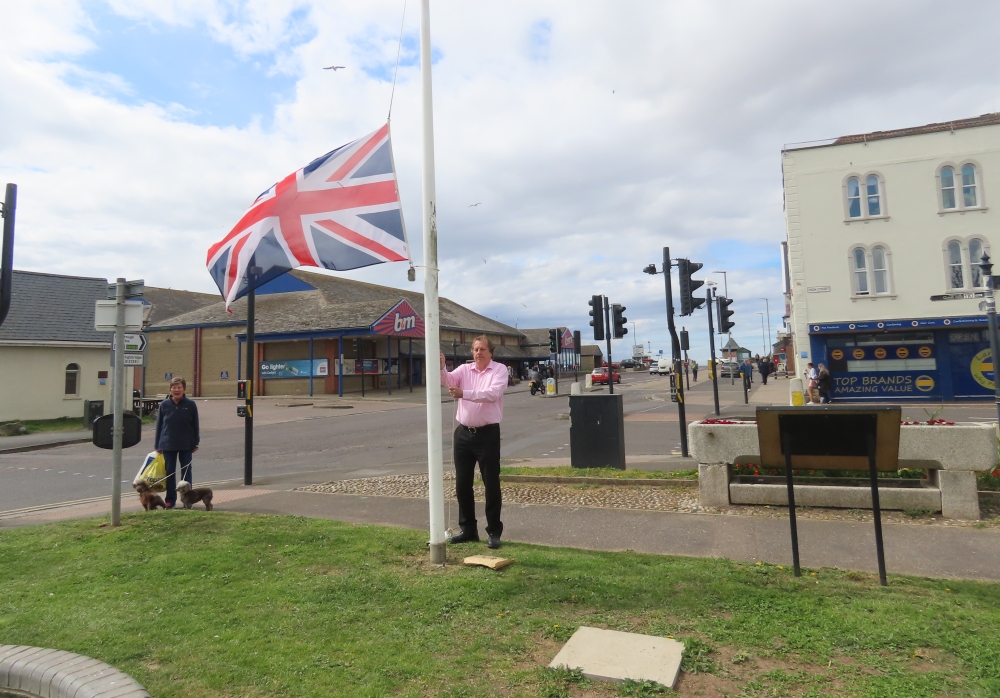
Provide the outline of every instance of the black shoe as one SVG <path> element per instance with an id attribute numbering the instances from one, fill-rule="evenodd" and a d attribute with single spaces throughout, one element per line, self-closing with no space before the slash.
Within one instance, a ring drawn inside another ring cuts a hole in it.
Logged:
<path id="1" fill-rule="evenodd" d="M 471 542 L 479 542 L 479 538 L 478 533 L 463 531 L 462 532 L 451 537 L 448 543 L 457 544 Z"/>
<path id="2" fill-rule="evenodd" d="M 499 549 L 501 546 L 500 535 L 489 535 L 488 538 L 487 547 L 491 549 Z"/>

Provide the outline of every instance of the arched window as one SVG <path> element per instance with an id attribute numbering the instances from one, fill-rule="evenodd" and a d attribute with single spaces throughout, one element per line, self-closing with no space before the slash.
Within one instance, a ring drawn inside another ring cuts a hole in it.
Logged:
<path id="1" fill-rule="evenodd" d="M 961 251 L 961 244 L 957 241 L 951 241 L 947 247 L 949 272 L 949 284 L 951 289 L 959 289 L 964 287 L 963 265 Z"/>
<path id="2" fill-rule="evenodd" d="M 940 172 L 942 203 L 943 209 L 954 209 L 956 206 L 954 183 L 954 171 L 952 167 L 943 167 Z"/>
<path id="3" fill-rule="evenodd" d="M 962 167 L 962 179 L 963 201 L 964 208 L 977 207 L 976 178 L 975 165 L 967 164 Z"/>
<path id="4" fill-rule="evenodd" d="M 983 252 L 983 244 L 981 240 L 973 238 L 969 241 L 970 275 L 973 287 L 978 288 L 984 288 L 985 285 L 981 267 Z"/>
<path id="5" fill-rule="evenodd" d="M 847 180 L 848 210 L 850 218 L 861 218 L 861 213 L 860 184 L 858 178 L 852 177 Z"/>
<path id="6" fill-rule="evenodd" d="M 868 215 L 872 217 L 881 215 L 880 197 L 879 188 L 879 181 L 877 176 L 873 175 L 869 175 L 866 180 L 867 198 Z"/>
<path id="7" fill-rule="evenodd" d="M 65 370 L 65 395 L 77 395 L 79 386 L 79 366 L 75 363 L 69 363 Z"/>
<path id="8" fill-rule="evenodd" d="M 877 246 L 872 249 L 873 270 L 875 294 L 881 294 L 888 293 L 888 269 L 885 250 L 882 246 Z"/>
<path id="9" fill-rule="evenodd" d="M 856 295 L 869 295 L 867 264 L 866 254 L 864 248 L 855 248 L 853 251 L 854 289 Z"/>

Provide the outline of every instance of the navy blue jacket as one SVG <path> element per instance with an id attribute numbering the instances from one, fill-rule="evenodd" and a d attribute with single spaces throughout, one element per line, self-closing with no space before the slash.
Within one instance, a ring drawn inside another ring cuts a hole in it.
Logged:
<path id="1" fill-rule="evenodd" d="M 154 449 L 170 451 L 191 451 L 200 444 L 199 420 L 197 407 L 195 402 L 185 396 L 178 403 L 174 403 L 172 398 L 168 396 L 159 406 L 156 423 Z"/>

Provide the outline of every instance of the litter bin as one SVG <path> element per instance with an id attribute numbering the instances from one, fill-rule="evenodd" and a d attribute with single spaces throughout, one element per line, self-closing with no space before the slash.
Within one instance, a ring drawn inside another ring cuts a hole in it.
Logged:
<path id="1" fill-rule="evenodd" d="M 84 412 L 83 416 L 84 420 L 84 427 L 90 427 L 100 417 L 104 415 L 104 400 L 86 400 L 83 402 L 84 408 Z"/>
<path id="2" fill-rule="evenodd" d="M 596 393 L 592 394 L 573 395 L 569 397 L 571 423 L 570 427 L 571 465 L 576 468 L 613 468 L 625 470 L 626 466 L 625 460 L 623 398 L 621 394 Z"/>

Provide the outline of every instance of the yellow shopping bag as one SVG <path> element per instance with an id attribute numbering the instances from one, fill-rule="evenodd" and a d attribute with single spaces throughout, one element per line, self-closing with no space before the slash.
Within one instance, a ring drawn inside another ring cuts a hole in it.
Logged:
<path id="1" fill-rule="evenodd" d="M 164 458 L 162 454 L 154 451 L 147 454 L 141 467 L 133 483 L 136 483 L 140 480 L 146 480 L 154 491 L 162 492 L 166 490 L 166 471 Z"/>

